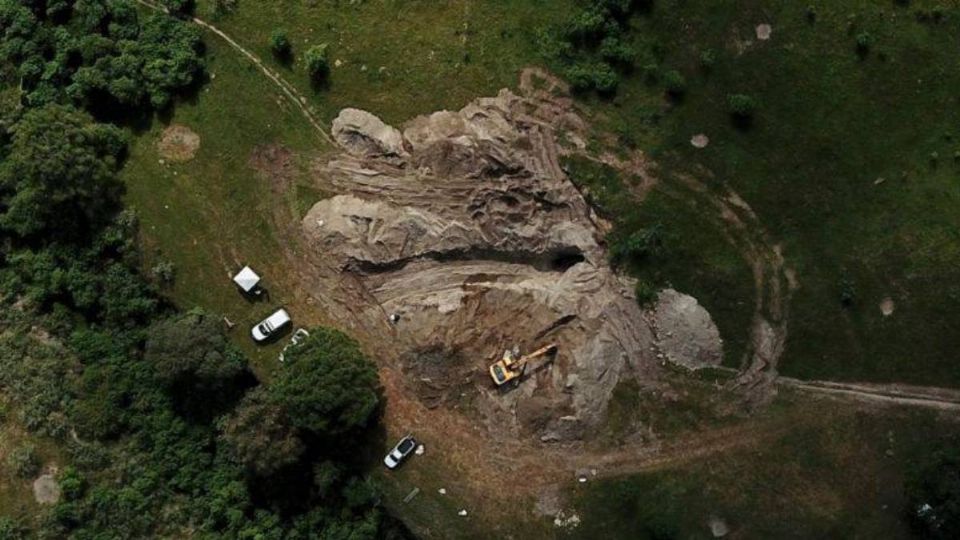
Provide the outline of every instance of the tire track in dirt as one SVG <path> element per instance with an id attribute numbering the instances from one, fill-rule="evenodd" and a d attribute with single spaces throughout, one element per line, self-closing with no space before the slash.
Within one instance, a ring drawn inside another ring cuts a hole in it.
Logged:
<path id="1" fill-rule="evenodd" d="M 268 78 L 275 84 L 290 101 L 294 104 L 324 142 L 334 146 L 332 138 L 327 132 L 327 127 L 312 111 L 307 105 L 308 100 L 296 87 L 287 81 L 278 73 L 268 68 L 261 59 L 217 27 L 197 17 L 190 17 L 186 19 L 215 34 L 248 59 Z M 146 0 L 134 0 L 139 4 L 149 9 L 170 15 L 169 10 Z"/>
<path id="2" fill-rule="evenodd" d="M 845 383 L 830 381 L 807 381 L 785 377 L 779 377 L 776 382 L 779 385 L 806 392 L 816 393 L 831 397 L 856 400 L 881 404 L 923 407 L 947 411 L 960 411 L 960 390 L 932 387 L 926 387 L 896 384 L 852 383 Z"/>

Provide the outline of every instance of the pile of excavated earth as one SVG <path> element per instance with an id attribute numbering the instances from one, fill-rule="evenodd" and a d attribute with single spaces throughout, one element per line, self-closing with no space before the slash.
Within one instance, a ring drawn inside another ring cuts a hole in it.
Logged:
<path id="1" fill-rule="evenodd" d="M 358 320 L 389 320 L 389 346 L 397 351 L 397 365 L 411 391 L 429 407 L 454 406 L 484 422 L 493 436 L 527 436 L 550 442 L 588 437 L 601 425 L 614 388 L 624 379 L 634 378 L 642 389 L 655 386 L 666 361 L 692 368 L 718 364 L 722 356 L 722 340 L 708 313 L 692 298 L 672 290 L 662 291 L 653 309 L 641 310 L 633 295 L 632 283 L 611 268 L 603 239 L 610 226 L 597 216 L 559 164 L 560 155 L 585 152 L 585 126 L 562 89 L 535 90 L 527 80 L 521 96 L 504 89 L 495 97 L 478 99 L 457 112 L 443 111 L 412 119 L 401 132 L 364 110 L 344 109 L 333 123 L 332 134 L 343 151 L 315 167 L 320 189 L 337 195 L 317 202 L 301 222 L 308 245 L 339 273 L 362 285 L 363 299 L 350 309 L 366 314 Z M 491 381 L 487 367 L 510 348 L 526 353 L 549 343 L 557 344 L 558 354 L 532 362 L 519 385 L 498 390 Z"/>

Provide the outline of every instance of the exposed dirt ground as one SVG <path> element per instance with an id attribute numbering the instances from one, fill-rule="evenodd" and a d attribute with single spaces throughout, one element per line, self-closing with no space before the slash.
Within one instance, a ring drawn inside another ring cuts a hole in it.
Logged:
<path id="1" fill-rule="evenodd" d="M 172 124 L 163 131 L 160 139 L 157 143 L 157 149 L 159 154 L 169 161 L 180 162 L 188 161 L 194 157 L 200 146 L 200 136 L 186 126 L 178 124 Z"/>

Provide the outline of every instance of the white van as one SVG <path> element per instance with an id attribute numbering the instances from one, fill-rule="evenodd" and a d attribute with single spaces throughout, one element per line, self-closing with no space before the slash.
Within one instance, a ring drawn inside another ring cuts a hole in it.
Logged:
<path id="1" fill-rule="evenodd" d="M 291 322 L 291 318 L 288 312 L 284 309 L 280 308 L 273 313 L 268 317 L 256 325 L 251 330 L 251 334 L 255 342 L 262 342 L 268 339 L 285 326 Z"/>

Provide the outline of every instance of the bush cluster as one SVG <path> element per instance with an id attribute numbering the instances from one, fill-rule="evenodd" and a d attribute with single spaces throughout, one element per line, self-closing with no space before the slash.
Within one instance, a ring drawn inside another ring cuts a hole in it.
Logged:
<path id="1" fill-rule="evenodd" d="M 646 2 L 635 0 L 589 0 L 561 26 L 540 31 L 539 38 L 541 53 L 550 60 L 558 63 L 566 77 L 576 91 L 596 91 L 602 94 L 614 93 L 619 84 L 621 74 L 632 69 L 636 60 L 637 53 L 628 34 L 628 21 L 631 15 L 645 6 Z"/>

